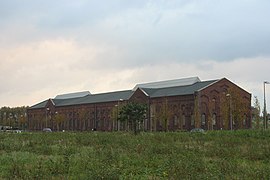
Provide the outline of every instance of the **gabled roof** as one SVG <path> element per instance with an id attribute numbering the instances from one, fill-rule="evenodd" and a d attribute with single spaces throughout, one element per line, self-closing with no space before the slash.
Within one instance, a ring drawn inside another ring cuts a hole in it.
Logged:
<path id="1" fill-rule="evenodd" d="M 193 84 L 189 85 L 180 86 L 163 88 L 142 88 L 151 98 L 158 97 L 170 96 L 185 95 L 189 95 L 193 94 L 197 91 L 198 91 L 203 88 L 217 81 L 218 80 L 210 80 L 212 81 L 207 81 L 197 82 Z"/>
<path id="2" fill-rule="evenodd" d="M 122 100 L 128 100 L 132 94 L 132 92 L 131 90 L 128 90 L 124 91 L 119 91 L 106 93 L 96 94 L 92 94 L 82 97 L 71 98 L 65 99 L 51 99 L 54 103 L 56 107 L 62 106 L 66 106 L 84 104 L 99 103 L 108 102 L 112 102 Z M 31 105 L 30 109 L 35 109 L 47 107 L 46 106 L 47 103 L 50 99 L 37 104 L 32 106 Z"/>
<path id="3" fill-rule="evenodd" d="M 47 104 L 48 100 L 44 100 L 46 101 L 43 101 L 30 107 L 29 109 L 35 109 L 44 108 Z"/>
<path id="4" fill-rule="evenodd" d="M 197 77 L 189 77 L 191 78 L 186 78 L 171 80 L 155 82 L 139 84 L 137 84 L 133 89 L 134 92 L 137 88 L 162 88 L 169 87 L 184 86 L 191 85 L 195 83 L 200 82 L 200 79 Z"/>
<path id="5" fill-rule="evenodd" d="M 83 92 L 79 92 L 64 94 L 58 95 L 53 99 L 68 99 L 82 97 L 92 94 L 88 91 L 84 91 Z"/>
<path id="6" fill-rule="evenodd" d="M 65 99 L 61 100 L 59 99 L 54 99 L 54 101 L 56 104 L 56 106 L 65 106 L 83 104 L 99 103 L 108 102 L 112 102 L 122 100 L 128 100 L 132 93 L 132 91 L 131 90 L 127 90 L 125 91 L 121 91 L 105 93 L 98 94 L 94 94 L 79 98 Z"/>
<path id="7" fill-rule="evenodd" d="M 151 83 L 141 84 L 137 85 L 137 90 L 138 88 L 141 90 L 148 96 L 152 98 L 159 97 L 169 96 L 186 95 L 190 95 L 208 86 L 217 81 L 218 80 L 205 81 L 201 81 L 196 77 L 194 78 L 189 78 L 174 80 L 166 81 L 162 81 L 155 83 Z M 84 104 L 100 103 L 109 102 L 115 102 L 121 100 L 129 100 L 132 95 L 133 95 L 134 91 L 132 90 L 128 90 L 124 91 L 120 91 L 112 92 L 97 94 L 91 94 L 87 91 L 79 93 L 74 93 L 59 95 L 54 98 L 55 99 L 49 99 L 37 104 L 30 107 L 30 109 L 35 109 L 47 107 L 46 106 L 49 100 L 51 100 L 56 107 L 65 106 Z"/>

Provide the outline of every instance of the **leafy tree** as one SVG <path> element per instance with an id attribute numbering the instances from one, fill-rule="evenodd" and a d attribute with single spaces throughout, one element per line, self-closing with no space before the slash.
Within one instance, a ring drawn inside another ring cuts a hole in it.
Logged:
<path id="1" fill-rule="evenodd" d="M 243 97 L 241 96 L 240 92 L 237 88 L 231 87 L 232 88 L 228 89 L 228 92 L 223 94 L 221 97 L 220 102 L 221 103 L 220 106 L 221 115 L 223 119 L 223 123 L 225 127 L 225 129 L 230 129 L 230 118 L 232 118 L 232 122 L 235 126 L 237 128 L 242 128 L 243 126 L 245 117 L 244 116 L 247 111 L 248 108 Z M 232 117 L 229 116 L 231 116 L 232 114 Z"/>
<path id="2" fill-rule="evenodd" d="M 27 122 L 27 118 L 26 114 L 24 115 L 20 115 L 18 122 L 21 128 L 24 129 L 25 129 L 26 124 Z"/>
<path id="3" fill-rule="evenodd" d="M 243 128 L 243 122 L 245 118 L 244 118 L 246 106 L 244 102 L 243 98 L 240 94 L 240 92 L 235 89 L 231 88 L 229 92 L 230 93 L 232 97 L 231 96 L 232 104 L 232 114 L 234 122 L 235 122 L 236 128 Z"/>
<path id="4" fill-rule="evenodd" d="M 57 131 L 59 131 L 60 127 L 60 124 L 64 122 L 65 118 L 65 116 L 63 114 L 59 113 L 57 113 L 54 118 L 54 120 L 56 123 L 57 127 Z"/>
<path id="5" fill-rule="evenodd" d="M 152 131 L 156 131 L 157 123 L 156 108 L 156 104 L 154 103 L 155 104 L 151 104 L 150 107 L 150 117 L 148 117 L 152 119 L 150 119 L 151 121 L 151 125 L 150 130 Z"/>
<path id="6" fill-rule="evenodd" d="M 178 110 L 179 109 L 180 109 L 179 114 L 179 124 L 178 129 L 183 130 L 183 125 L 184 127 L 185 121 L 184 123 L 185 119 L 183 113 L 183 111 L 180 105 L 179 106 Z"/>
<path id="7" fill-rule="evenodd" d="M 0 110 L 0 125 L 6 126 L 10 126 L 17 127 L 19 125 L 20 119 L 21 116 L 25 116 L 27 107 L 25 106 L 21 106 L 23 107 L 1 107 Z"/>
<path id="8" fill-rule="evenodd" d="M 257 97 L 258 96 L 254 96 L 254 117 L 256 124 L 256 129 L 259 129 L 260 125 L 260 112 L 261 110 L 259 101 Z"/>
<path id="9" fill-rule="evenodd" d="M 157 114 L 157 116 L 161 119 L 162 123 L 163 130 L 168 131 L 168 127 L 169 121 L 172 117 L 173 116 L 173 112 L 171 108 L 169 107 L 167 98 L 165 98 L 161 105 L 161 106 Z"/>
<path id="10" fill-rule="evenodd" d="M 230 101 L 228 97 L 227 97 L 225 93 L 222 96 L 221 94 L 220 101 L 220 113 L 222 118 L 223 124 L 223 128 L 228 130 L 229 128 L 230 130 Z"/>
<path id="11" fill-rule="evenodd" d="M 200 123 L 200 118 L 199 107 L 198 102 L 198 98 L 196 95 L 194 103 L 194 116 L 195 124 L 195 128 L 200 128 L 201 124 Z"/>
<path id="12" fill-rule="evenodd" d="M 131 102 L 121 107 L 121 108 L 119 111 L 119 120 L 124 122 L 127 121 L 131 126 L 133 130 L 135 135 L 137 134 L 139 129 L 139 124 L 145 119 L 146 109 L 147 111 L 146 105 L 133 102 Z"/>
<path id="13" fill-rule="evenodd" d="M 207 122 L 207 129 L 209 130 L 213 130 L 213 123 L 214 113 L 216 113 L 216 109 L 215 105 L 216 103 L 216 99 L 212 99 L 209 103 L 208 111 L 209 115 L 209 118 L 205 119 L 207 120 L 206 124 Z"/>
<path id="14" fill-rule="evenodd" d="M 78 113 L 79 115 L 79 120 L 82 127 L 81 126 L 82 130 L 86 130 L 86 121 L 87 121 L 89 117 L 89 113 L 86 109 L 82 108 L 84 109 L 80 109 Z"/>
<path id="15" fill-rule="evenodd" d="M 112 130 L 115 131 L 117 130 L 117 126 L 118 116 L 119 115 L 118 112 L 118 106 L 114 106 L 111 110 L 111 114 L 112 120 L 113 121 L 112 124 Z"/>

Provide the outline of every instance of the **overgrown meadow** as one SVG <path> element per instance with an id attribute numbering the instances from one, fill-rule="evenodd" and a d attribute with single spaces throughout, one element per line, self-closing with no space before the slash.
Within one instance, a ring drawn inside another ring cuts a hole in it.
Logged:
<path id="1" fill-rule="evenodd" d="M 7 133 L 0 133 L 0 179 L 270 179 L 270 131 L 248 130 L 240 131 L 212 131 L 205 134 L 185 132 L 179 132 L 141 133 L 135 136 L 131 133 L 118 132 L 112 133 L 99 132 L 79 133 L 66 132 L 42 133 L 31 133 L 27 132 L 19 134 Z"/>

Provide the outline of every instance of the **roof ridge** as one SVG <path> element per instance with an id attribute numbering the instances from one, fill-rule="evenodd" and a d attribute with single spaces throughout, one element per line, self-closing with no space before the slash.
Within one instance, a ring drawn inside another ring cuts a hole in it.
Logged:
<path id="1" fill-rule="evenodd" d="M 57 96 L 53 99 L 67 99 L 79 97 L 83 97 L 88 95 L 91 94 L 90 91 L 82 91 L 78 92 L 68 93 L 56 95 Z"/>
<path id="2" fill-rule="evenodd" d="M 186 78 L 176 79 L 160 81 L 144 83 L 136 84 L 136 86 L 131 90 L 135 91 L 139 86 L 140 88 L 155 87 L 159 88 L 166 87 L 172 87 L 182 84 L 184 85 L 193 84 L 197 82 L 198 82 L 202 81 L 198 78 L 200 77 L 190 77 Z"/>
<path id="3" fill-rule="evenodd" d="M 201 83 L 212 82 L 213 81 L 214 82 L 219 80 L 206 80 L 208 81 L 204 81 L 196 82 L 192 84 L 183 85 L 173 86 L 166 87 L 156 88 L 150 88 L 146 87 L 145 89 L 145 87 L 141 87 L 141 89 L 152 90 L 166 89 L 171 88 L 184 87 L 193 86 L 194 84 Z"/>
<path id="4" fill-rule="evenodd" d="M 99 95 L 108 94 L 122 92 L 126 92 L 131 91 L 133 90 L 122 90 L 118 91 L 104 92 L 95 94 L 91 94 L 91 96 Z"/>

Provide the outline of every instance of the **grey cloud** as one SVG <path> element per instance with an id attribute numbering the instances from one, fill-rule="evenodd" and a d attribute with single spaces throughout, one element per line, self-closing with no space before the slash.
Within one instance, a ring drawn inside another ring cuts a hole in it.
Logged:
<path id="1" fill-rule="evenodd" d="M 50 38 L 52 39 L 56 38 L 73 39 L 83 46 L 87 45 L 92 46 L 109 47 L 104 52 L 99 54 L 98 59 L 97 66 L 138 66 L 145 64 L 157 63 L 167 61 L 198 61 L 206 59 L 213 59 L 219 61 L 224 61 L 242 57 L 247 57 L 261 55 L 269 55 L 270 27 L 266 17 L 270 16 L 268 9 L 270 2 L 266 1 L 247 1 L 243 0 L 237 1 L 199 1 L 177 0 L 167 1 L 163 0 L 153 1 L 149 0 L 131 1 L 120 0 L 112 1 L 105 0 L 93 1 L 66 1 L 62 0 L 56 1 L 26 1 L 12 0 L 7 2 L 3 1 L 0 5 L 4 19 L 8 19 L 16 22 L 17 26 L 7 26 L 6 28 L 20 28 L 16 31 L 11 32 L 7 29 L 1 39 L 3 45 L 15 43 L 27 43 L 27 41 L 38 41 Z"/>
<path id="2" fill-rule="evenodd" d="M 258 72 L 249 77 L 252 67 L 261 62 L 266 64 L 270 55 L 270 26 L 268 22 L 270 1 L 264 0 L 249 1 L 245 0 L 234 1 L 210 0 L 138 0 L 134 1 L 120 0 L 80 0 L 76 1 L 66 0 L 12 0 L 4 1 L 0 2 L 0 65 L 1 95 L 0 99 L 2 104 L 9 102 L 13 104 L 18 104 L 18 100 L 24 97 L 25 104 L 34 103 L 33 99 L 41 99 L 50 97 L 61 91 L 73 91 L 83 89 L 95 91 L 116 89 L 124 84 L 133 86 L 137 82 L 167 79 L 198 75 L 207 78 L 227 76 L 232 79 L 236 77 L 238 82 L 245 81 L 256 82 L 267 76 L 267 72 L 261 64 L 257 66 Z M 262 61 L 252 57 L 257 56 L 267 57 Z M 234 59 L 244 59 L 234 64 Z M 226 71 L 219 71 L 225 67 Z M 238 67 L 249 66 L 242 69 Z M 206 64 L 206 60 L 212 60 Z"/>
<path id="3" fill-rule="evenodd" d="M 108 21 L 113 23 L 109 26 L 96 26 L 87 33 L 82 33 L 85 40 L 98 44 L 106 44 L 114 48 L 114 52 L 107 51 L 99 56 L 98 58 L 100 66 L 130 66 L 163 62 L 166 61 L 199 61 L 207 59 L 213 59 L 219 61 L 225 61 L 243 57 L 252 57 L 260 55 L 269 55 L 270 26 L 265 17 L 269 17 L 270 14 L 266 8 L 269 3 L 265 1 L 260 1 L 259 3 L 251 2 L 240 2 L 236 3 L 220 1 L 212 4 L 208 0 L 196 4 L 195 2 L 193 12 L 182 12 L 182 7 L 177 7 L 165 9 L 145 9 L 140 12 L 131 14 L 125 12 L 117 18 L 111 17 Z M 172 9 L 176 12 L 174 17 L 169 14 Z M 82 37 L 78 37 L 80 42 Z M 203 2 L 209 2 L 208 4 Z"/>

